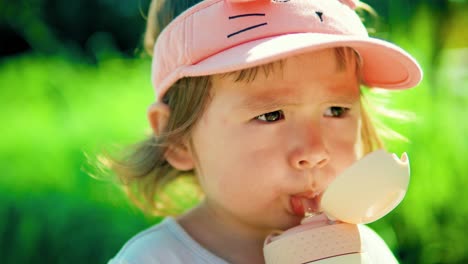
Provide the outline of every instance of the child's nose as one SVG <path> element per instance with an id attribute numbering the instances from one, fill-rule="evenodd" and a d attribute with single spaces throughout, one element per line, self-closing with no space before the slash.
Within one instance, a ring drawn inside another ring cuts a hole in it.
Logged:
<path id="1" fill-rule="evenodd" d="M 302 132 L 302 135 L 297 134 L 296 136 L 300 137 L 296 144 L 297 144 L 291 151 L 288 158 L 291 166 L 297 169 L 302 169 L 321 168 L 328 164 L 330 158 L 329 153 L 326 146 L 324 138 L 321 132 L 316 129 L 312 129 L 307 131 Z"/>

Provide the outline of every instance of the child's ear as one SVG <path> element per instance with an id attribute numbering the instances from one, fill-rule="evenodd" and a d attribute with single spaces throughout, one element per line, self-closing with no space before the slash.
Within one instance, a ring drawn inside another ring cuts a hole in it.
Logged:
<path id="1" fill-rule="evenodd" d="M 189 147 L 185 144 L 184 145 L 180 144 L 176 146 L 170 145 L 166 151 L 165 156 L 166 160 L 176 169 L 182 171 L 186 171 L 194 169 L 194 159 Z"/>
<path id="2" fill-rule="evenodd" d="M 166 127 L 169 117 L 170 113 L 170 109 L 169 108 L 166 104 L 162 103 L 154 103 L 149 107 L 147 115 L 148 120 L 155 135 L 161 135 Z"/>
<path id="3" fill-rule="evenodd" d="M 170 144 L 166 151 L 165 156 L 166 160 L 177 170 L 185 171 L 190 170 L 194 168 L 194 160 L 190 149 L 188 143 L 183 143 L 177 144 Z M 167 125 L 169 119 L 170 113 L 170 109 L 166 104 L 162 103 L 155 103 L 150 106 L 148 110 L 148 119 L 154 134 L 157 136 L 163 133 Z"/>

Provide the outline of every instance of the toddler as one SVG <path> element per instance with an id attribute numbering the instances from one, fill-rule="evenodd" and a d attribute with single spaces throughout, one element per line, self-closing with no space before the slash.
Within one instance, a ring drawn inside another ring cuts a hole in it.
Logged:
<path id="1" fill-rule="evenodd" d="M 402 49 L 388 42 L 370 37 L 354 9 L 361 4 L 350 0 L 214 0 L 199 1 L 153 0 L 150 7 L 145 43 L 153 57 L 152 79 L 157 99 L 147 112 L 154 135 L 140 145 L 122 161 L 115 161 L 110 165 L 134 194 L 139 194 L 158 212 L 165 208 L 155 200 L 166 184 L 182 175 L 193 174 L 205 196 L 196 207 L 177 217 L 167 217 L 160 223 L 138 234 L 126 243 L 109 264 L 130 263 L 265 263 L 262 251 L 265 238 L 274 230 L 285 230 L 299 225 L 306 212 L 319 214 L 321 197 L 328 185 L 343 171 L 364 155 L 383 146 L 363 104 L 362 86 L 398 89 L 414 87 L 421 81 L 422 73 L 416 61 Z M 383 240 L 370 229 L 364 228 L 363 241 L 372 263 L 380 263 L 379 259 L 397 262 Z"/>

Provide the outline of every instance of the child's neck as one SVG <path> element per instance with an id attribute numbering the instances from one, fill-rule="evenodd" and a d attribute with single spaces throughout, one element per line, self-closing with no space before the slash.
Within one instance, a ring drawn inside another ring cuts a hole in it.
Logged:
<path id="1" fill-rule="evenodd" d="M 235 221 L 235 219 L 226 217 L 210 209 L 204 201 L 202 204 L 178 218 L 178 221 L 190 236 L 209 251 L 231 263 L 264 263 L 263 250 L 263 243 L 266 236 L 272 230 L 260 230 L 239 221 Z"/>

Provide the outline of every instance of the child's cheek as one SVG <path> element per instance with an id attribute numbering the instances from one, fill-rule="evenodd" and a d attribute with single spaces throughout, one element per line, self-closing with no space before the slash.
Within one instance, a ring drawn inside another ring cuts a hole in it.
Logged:
<path id="1" fill-rule="evenodd" d="M 325 130 L 326 133 L 330 139 L 343 143 L 349 142 L 354 144 L 358 140 L 358 136 L 360 128 L 360 120 L 356 117 L 352 117 L 345 119 L 331 119 L 324 122 Z"/>

